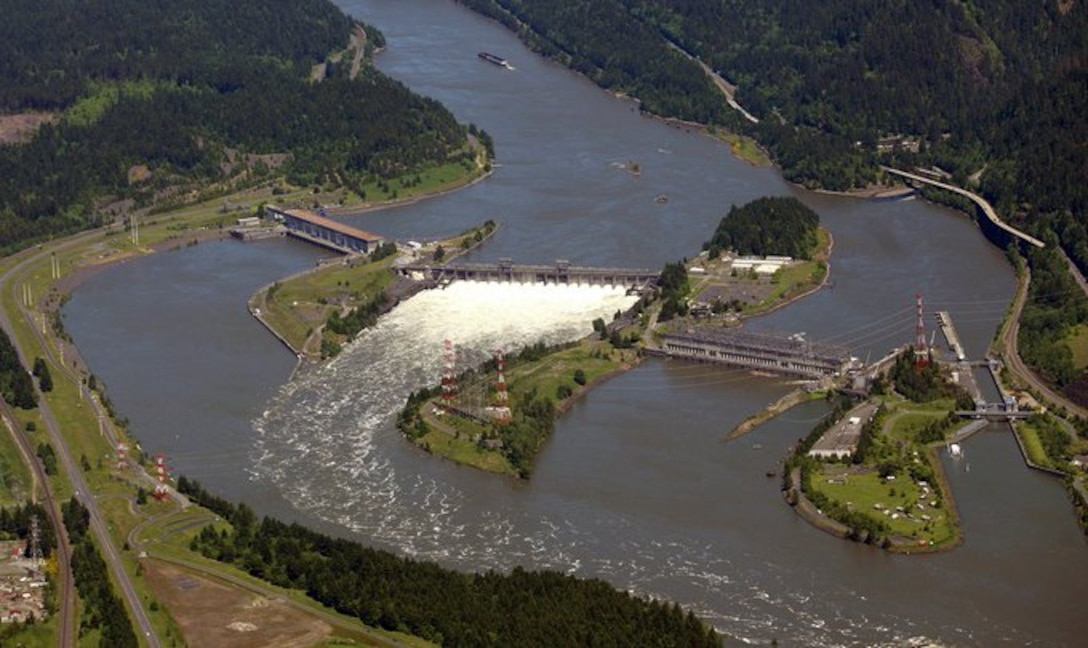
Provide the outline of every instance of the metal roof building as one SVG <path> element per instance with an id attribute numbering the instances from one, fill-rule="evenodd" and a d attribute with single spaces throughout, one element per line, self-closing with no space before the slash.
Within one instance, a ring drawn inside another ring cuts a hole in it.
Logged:
<path id="1" fill-rule="evenodd" d="M 384 240 L 381 236 L 360 230 L 307 210 L 297 209 L 284 210 L 273 206 L 267 206 L 266 210 L 277 220 L 282 221 L 288 230 L 288 234 L 334 250 L 350 254 L 367 254 L 374 251 Z"/>

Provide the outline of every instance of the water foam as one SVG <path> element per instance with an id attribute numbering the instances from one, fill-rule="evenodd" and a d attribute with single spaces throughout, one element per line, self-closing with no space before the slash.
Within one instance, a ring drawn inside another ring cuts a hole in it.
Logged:
<path id="1" fill-rule="evenodd" d="M 370 540 L 405 554 L 471 570 L 506 569 L 519 565 L 615 580 L 633 592 L 652 597 L 661 578 L 681 576 L 702 592 L 702 599 L 688 604 L 719 629 L 739 635 L 784 634 L 803 644 L 833 645 L 849 639 L 851 622 L 806 597 L 778 597 L 767 590 L 768 565 L 747 565 L 717 553 L 713 547 L 680 535 L 644 540 L 622 531 L 637 523 L 620 512 L 602 511 L 590 522 L 575 523 L 561 512 L 543 513 L 525 504 L 499 480 L 480 480 L 480 492 L 464 492 L 445 478 L 438 459 L 403 455 L 414 452 L 393 428 L 394 417 L 410 391 L 438 383 L 443 364 L 442 345 L 447 337 L 457 344 L 460 358 L 479 363 L 498 347 L 510 350 L 541 340 L 552 343 L 575 339 L 590 332 L 592 319 L 610 316 L 633 303 L 620 289 L 593 288 L 465 283 L 423 293 L 405 302 L 346 348 L 339 357 L 285 386 L 254 424 L 257 432 L 252 478 L 273 485 L 306 514 L 341 525 Z M 795 620 L 790 629 L 781 628 L 783 609 L 791 612 Z M 618 546 L 604 547 L 620 530 Z"/>

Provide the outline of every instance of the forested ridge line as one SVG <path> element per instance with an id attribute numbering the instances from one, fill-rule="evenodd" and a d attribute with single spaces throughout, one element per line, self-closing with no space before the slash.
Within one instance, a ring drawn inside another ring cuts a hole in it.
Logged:
<path id="1" fill-rule="evenodd" d="M 36 110 L 54 115 L 28 142 L 0 146 L 0 250 L 9 251 L 33 241 L 94 226 L 115 215 L 103 209 L 109 203 L 131 209 L 167 202 L 208 185 L 239 186 L 282 175 L 296 185 L 346 186 L 359 193 L 363 184 L 412 174 L 431 165 L 473 158 L 467 147 L 467 130 L 439 103 L 416 95 L 402 85 L 368 66 L 354 79 L 349 78 L 352 57 L 329 57 L 347 47 L 355 23 L 328 0 L 270 0 L 266 1 L 186 0 L 167 4 L 134 0 L 16 0 L 6 4 L 0 33 L 0 118 Z M 367 25 L 367 49 L 385 44 L 381 32 Z M 321 81 L 310 80 L 317 63 L 325 64 Z"/>
<path id="2" fill-rule="evenodd" d="M 767 148 L 787 179 L 810 188 L 845 190 L 895 179 L 882 177 L 878 166 L 936 169 L 949 182 L 974 190 L 992 203 L 1007 223 L 1066 251 L 1083 272 L 1088 267 L 1088 6 L 1063 0 L 1029 3 L 1001 0 L 910 2 L 903 0 L 832 0 L 817 3 L 791 0 L 457 0 L 511 28 L 534 49 L 574 68 L 611 91 L 637 96 L 643 110 L 661 116 L 695 120 L 750 135 Z M 1068 286 L 1055 290 L 1033 287 L 1032 307 L 1025 311 L 1025 359 L 1062 390 L 1088 403 L 1088 373 L 1074 362 L 1069 341 L 1085 321 L 1084 295 Z M 699 60 L 737 86 L 736 100 L 761 121 L 747 123 L 700 79 Z M 1052 248 L 1026 256 L 1039 277 L 1055 277 L 1061 262 Z M 973 206 L 952 196 L 933 195 L 973 214 Z M 667 46 L 669 42 L 698 58 L 690 62 Z"/>
<path id="3" fill-rule="evenodd" d="M 942 167 L 962 186 L 981 169 L 981 192 L 1016 224 L 1048 229 L 1052 215 L 1069 212 L 1082 221 L 1088 198 L 1088 8 L 1072 2 L 1021 3 L 1005 0 L 912 2 L 869 0 L 833 0 L 819 3 L 783 0 L 461 0 L 462 4 L 504 23 L 535 49 L 575 68 L 608 89 L 638 97 L 644 110 L 663 116 L 695 120 L 751 134 L 769 149 L 789 180 L 814 188 L 845 190 L 878 180 L 878 163 Z M 745 123 L 701 77 L 697 64 L 668 49 L 666 42 L 676 43 L 738 86 L 736 99 L 762 121 L 757 125 Z M 1083 268 L 1088 268 L 1088 235 L 1080 230 L 1062 242 Z"/>

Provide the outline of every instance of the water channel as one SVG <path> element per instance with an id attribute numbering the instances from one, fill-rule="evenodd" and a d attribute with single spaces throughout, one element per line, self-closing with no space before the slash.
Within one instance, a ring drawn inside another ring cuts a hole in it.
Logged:
<path id="1" fill-rule="evenodd" d="M 66 326 L 147 451 L 167 453 L 174 468 L 257 510 L 463 569 L 545 567 L 606 579 L 618 586 L 689 605 L 722 631 L 748 639 L 806 645 L 900 645 L 906 643 L 1075 645 L 1080 637 L 1080 604 L 1088 594 L 1088 553 L 1059 482 L 1025 469 L 1008 430 L 995 426 L 968 442 L 963 460 L 945 460 L 968 540 L 953 552 L 923 557 L 891 556 L 827 536 L 798 519 L 781 500 L 777 481 L 763 476 L 824 412 L 820 404 L 804 406 L 729 445 L 721 439 L 732 426 L 790 388 L 787 382 L 709 366 L 651 360 L 601 386 L 564 416 L 527 484 L 459 468 L 410 448 L 393 429 L 392 418 L 409 390 L 437 381 L 443 336 L 463 340 L 468 354 L 538 338 L 537 321 L 587 326 L 592 309 L 615 310 L 614 295 L 574 291 L 561 298 L 512 286 L 422 296 L 399 308 L 334 362 L 288 382 L 295 360 L 247 314 L 244 301 L 257 287 L 310 266 L 322 253 L 297 242 L 209 243 L 117 266 L 80 286 L 65 310 Z M 647 118 L 568 71 L 532 55 L 503 29 L 446 0 L 355 0 L 341 3 L 348 12 L 382 28 L 390 44 L 378 67 L 493 135 L 499 164 L 491 178 L 469 189 L 394 210 L 367 212 L 345 220 L 400 240 L 440 238 L 494 218 L 502 229 L 476 258 L 647 267 L 695 254 L 728 207 L 764 195 L 796 195 L 815 209 L 835 237 L 831 287 L 750 325 L 848 344 L 856 355 L 874 357 L 913 338 L 913 295 L 922 293 L 930 310 L 950 310 L 970 357 L 981 358 L 1014 291 L 1013 272 L 968 218 L 918 201 L 876 202 L 799 192 L 772 170 L 749 167 L 708 137 Z M 509 57 L 513 72 L 477 60 L 480 49 Z M 586 298 L 583 310 L 558 307 Z M 639 176 L 620 167 L 639 162 Z"/>

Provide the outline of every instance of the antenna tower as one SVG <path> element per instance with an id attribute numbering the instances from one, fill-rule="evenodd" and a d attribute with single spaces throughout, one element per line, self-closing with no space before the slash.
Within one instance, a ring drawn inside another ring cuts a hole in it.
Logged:
<path id="1" fill-rule="evenodd" d="M 452 406 L 453 402 L 457 395 L 458 390 L 456 374 L 455 360 L 455 356 L 452 343 L 448 338 L 444 342 L 444 364 L 441 384 L 442 392 L 441 396 L 442 404 L 447 407 Z"/>
<path id="2" fill-rule="evenodd" d="M 29 557 L 33 563 L 34 570 L 37 570 L 40 566 L 43 556 L 40 544 L 40 534 L 37 514 L 31 516 L 29 534 L 29 545 L 28 549 Z"/>
<path id="3" fill-rule="evenodd" d="M 495 351 L 497 364 L 496 395 L 497 404 L 496 409 L 496 420 L 501 423 L 506 423 L 510 421 L 512 417 L 508 404 L 508 394 L 505 376 L 505 363 L 504 352 L 501 348 Z"/>
<path id="4" fill-rule="evenodd" d="M 929 358 L 924 321 L 923 306 L 923 297 L 919 293 L 916 297 L 917 320 L 916 324 L 915 359 L 916 366 L 923 367 L 929 364 Z"/>
<path id="5" fill-rule="evenodd" d="M 166 500 L 169 495 L 169 491 L 167 483 L 168 479 L 168 473 L 165 461 L 165 455 L 158 454 L 154 456 L 156 478 L 158 482 L 154 490 L 153 496 L 160 501 Z"/>

